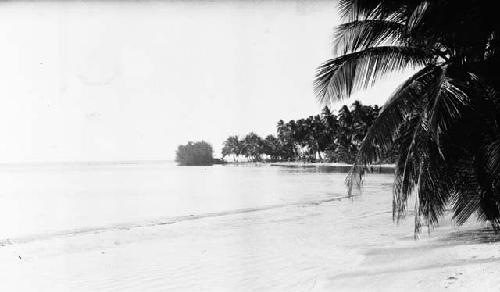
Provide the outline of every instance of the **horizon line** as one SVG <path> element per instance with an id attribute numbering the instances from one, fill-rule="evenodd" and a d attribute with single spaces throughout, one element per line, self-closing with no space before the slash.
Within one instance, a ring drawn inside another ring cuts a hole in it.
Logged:
<path id="1" fill-rule="evenodd" d="M 69 161 L 37 161 L 15 162 L 0 162 L 0 167 L 11 166 L 26 166 L 49 165 L 108 165 L 131 164 L 152 164 L 159 163 L 174 162 L 174 159 L 151 159 L 141 160 L 136 160 L 81 160 Z"/>

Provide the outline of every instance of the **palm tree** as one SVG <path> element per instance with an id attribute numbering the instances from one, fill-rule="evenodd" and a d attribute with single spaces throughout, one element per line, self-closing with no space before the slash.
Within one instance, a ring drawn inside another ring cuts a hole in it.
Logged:
<path id="1" fill-rule="evenodd" d="M 286 134 L 286 128 L 285 124 L 283 120 L 279 120 L 277 124 L 277 135 L 278 139 L 283 140 Z"/>
<path id="2" fill-rule="evenodd" d="M 352 128 L 353 132 L 352 137 L 352 142 L 357 148 L 361 144 L 368 130 L 372 126 L 373 122 L 378 114 L 378 107 L 373 108 L 369 106 L 362 105 L 360 101 L 356 100 L 352 105 L 352 120 L 353 125 Z"/>
<path id="3" fill-rule="evenodd" d="M 324 160 L 320 154 L 325 151 L 327 146 L 328 146 L 329 138 L 326 131 L 326 126 L 323 122 L 320 115 L 315 115 L 312 119 L 310 132 L 311 138 L 311 145 L 315 152 L 313 156 L 316 156 L 316 153 L 320 161 Z"/>
<path id="4" fill-rule="evenodd" d="M 286 123 L 285 124 L 283 120 L 280 120 L 277 124 L 277 137 L 279 141 L 280 145 L 279 150 L 279 156 L 283 159 L 289 160 L 294 158 L 295 152 L 294 145 L 293 147 L 292 130 L 290 124 L 291 123 Z"/>
<path id="5" fill-rule="evenodd" d="M 230 155 L 234 155 L 233 157 L 233 161 L 236 162 L 237 157 L 242 154 L 241 144 L 237 135 L 235 135 L 227 138 L 223 143 L 222 154 L 223 158 L 226 156 Z"/>
<path id="6" fill-rule="evenodd" d="M 352 163 L 354 159 L 355 151 L 356 147 L 353 143 L 354 123 L 353 117 L 351 112 L 345 104 L 338 112 L 338 118 L 339 128 L 337 138 L 337 142 L 338 146 L 336 155 L 337 153 L 338 160 L 343 162 Z"/>
<path id="7" fill-rule="evenodd" d="M 295 160 L 299 158 L 298 144 L 300 143 L 298 137 L 298 133 L 300 132 L 301 126 L 301 120 L 291 120 L 287 123 L 288 141 L 292 150 L 292 156 Z"/>
<path id="8" fill-rule="evenodd" d="M 267 135 L 263 141 L 263 153 L 269 156 L 269 157 L 271 161 L 275 161 L 279 159 L 280 153 L 280 142 L 277 138 L 272 135 Z"/>
<path id="9" fill-rule="evenodd" d="M 324 125 L 324 134 L 325 144 L 324 148 L 327 157 L 329 161 L 336 162 L 335 153 L 337 149 L 336 138 L 338 135 L 339 127 L 337 118 L 334 114 L 333 115 L 328 107 L 329 106 L 325 106 L 322 111 L 321 115 L 321 119 Z"/>
<path id="10" fill-rule="evenodd" d="M 390 96 L 362 142 L 352 170 L 347 180 L 350 195 L 353 185 L 360 182 L 366 170 L 366 165 L 379 161 L 385 154 L 396 148 L 398 153 L 393 199 L 393 218 L 398 220 L 404 217 L 408 199 L 415 191 L 415 234 L 419 232 L 423 218 L 428 227 L 434 226 L 445 210 L 447 203 L 452 205 L 456 222 L 461 225 L 475 212 L 480 219 L 488 221 L 495 227 L 500 226 L 500 107 L 497 94 L 500 83 L 500 75 L 494 73 L 500 63 L 499 50 L 500 22 L 496 21 L 496 14 L 493 1 L 468 0 L 428 1 L 408 0 L 396 1 L 340 0 L 340 12 L 345 22 L 338 27 L 334 43 L 334 50 L 338 57 L 327 61 L 318 68 L 315 84 L 315 90 L 320 102 L 329 103 L 349 97 L 354 91 L 368 87 L 388 73 L 409 69 L 418 70 Z"/>
<path id="11" fill-rule="evenodd" d="M 261 159 L 261 154 L 263 154 L 263 143 L 264 145 L 262 138 L 255 133 L 251 132 L 252 133 L 247 134 L 243 140 L 242 142 L 244 155 L 249 159 L 250 159 L 254 162 L 260 161 Z"/>

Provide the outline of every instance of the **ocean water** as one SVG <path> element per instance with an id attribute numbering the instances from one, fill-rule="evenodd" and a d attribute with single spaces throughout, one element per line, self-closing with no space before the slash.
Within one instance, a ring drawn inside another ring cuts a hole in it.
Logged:
<path id="1" fill-rule="evenodd" d="M 392 250 L 398 245 L 403 251 L 414 239 L 411 219 L 397 225 L 392 222 L 391 202 L 392 174 L 371 174 L 365 180 L 363 195 L 346 200 L 345 173 L 334 173 L 331 168 L 296 168 L 272 166 L 243 166 L 180 167 L 170 163 L 115 164 L 84 164 L 0 166 L 0 274 L 4 276 L 0 282 L 0 291 L 299 291 L 332 291 L 336 282 L 377 272 L 377 268 L 370 270 L 370 255 L 382 253 L 387 262 L 399 258 Z"/>
<path id="2" fill-rule="evenodd" d="M 347 195 L 344 183 L 346 173 L 333 173 L 324 168 L 295 168 L 272 166 L 233 166 L 183 167 L 170 163 L 150 163 L 110 164 L 65 164 L 6 166 L 0 166 L 0 240 L 20 238 L 25 239 L 69 233 L 88 232 L 110 228 L 125 228 L 137 226 L 147 226 L 200 218 L 234 214 L 297 205 L 318 204 Z M 391 175 L 377 175 L 373 185 L 381 189 L 389 189 Z"/>

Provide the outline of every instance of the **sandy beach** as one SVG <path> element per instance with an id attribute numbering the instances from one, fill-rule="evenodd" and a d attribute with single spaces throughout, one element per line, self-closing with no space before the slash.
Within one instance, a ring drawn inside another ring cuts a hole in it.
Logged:
<path id="1" fill-rule="evenodd" d="M 413 219 L 411 215 L 399 225 L 392 222 L 390 193 L 375 192 L 368 179 L 363 195 L 352 199 L 341 198 L 266 209 L 215 215 L 174 222 L 158 222 L 149 225 L 116 227 L 73 233 L 69 232 L 47 238 L 29 238 L 22 241 L 3 241 L 0 247 L 0 290 L 35 291 L 401 291 L 471 291 L 496 291 L 500 286 L 500 252 L 499 237 L 479 223 L 471 222 L 459 228 L 453 226 L 448 216 L 439 227 L 428 234 L 425 228 L 418 241 L 413 238 Z"/>
<path id="2" fill-rule="evenodd" d="M 500 22 L 494 1 L 223 0 L 35 1 L 0 1 L 0 100 L 0 292 L 133 291 L 284 291 L 500 291 L 500 74 Z"/>

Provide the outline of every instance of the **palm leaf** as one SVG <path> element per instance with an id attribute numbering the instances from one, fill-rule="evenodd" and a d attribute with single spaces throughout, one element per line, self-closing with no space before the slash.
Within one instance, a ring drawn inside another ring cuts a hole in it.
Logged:
<path id="1" fill-rule="evenodd" d="M 402 123 L 398 131 L 398 136 L 395 142 L 399 155 L 396 162 L 395 175 L 395 179 L 393 187 L 393 210 L 393 220 L 398 221 L 404 217 L 407 204 L 407 199 L 412 192 L 418 180 L 419 170 L 417 167 L 419 157 L 413 157 L 414 153 L 411 151 L 412 147 L 411 145 L 415 143 L 416 134 L 419 134 L 419 130 L 421 119 L 420 115 L 413 115 Z"/>
<path id="2" fill-rule="evenodd" d="M 441 77 L 444 69 L 440 66 L 429 65 L 415 74 L 404 82 L 391 96 L 382 108 L 381 112 L 368 131 L 361 145 L 357 160 L 357 164 L 367 164 L 375 162 L 385 153 L 389 150 L 392 144 L 396 131 L 406 116 L 414 111 L 417 105 L 422 103 L 424 98 L 437 92 L 441 86 Z"/>
<path id="3" fill-rule="evenodd" d="M 422 21 L 429 7 L 429 2 L 427 1 L 423 1 L 417 5 L 416 6 L 410 16 L 408 20 L 408 21 L 407 25 L 409 29 L 412 29 L 418 26 Z"/>
<path id="4" fill-rule="evenodd" d="M 490 172 L 493 173 L 500 173 L 500 137 L 496 136 L 494 140 L 487 144 L 485 151 L 487 152 L 486 156 L 488 157 L 488 161 L 487 166 Z M 497 181 L 496 184 L 500 184 L 500 181 Z M 497 180 L 500 180 L 500 178 L 497 177 Z"/>
<path id="5" fill-rule="evenodd" d="M 455 81 L 448 77 L 445 77 L 441 85 L 441 90 L 432 104 L 432 107 L 428 110 L 431 116 L 430 119 L 430 127 L 438 146 L 441 156 L 443 156 L 441 143 L 440 142 L 440 134 L 446 132 L 450 125 L 460 118 L 464 107 L 469 104 L 469 98 L 467 94 L 453 83 Z"/>
<path id="6" fill-rule="evenodd" d="M 420 213 L 426 219 L 428 228 L 436 225 L 440 216 L 442 216 L 446 208 L 446 205 L 450 196 L 453 192 L 453 184 L 450 179 L 450 177 L 446 170 L 446 166 L 445 162 L 440 156 L 437 145 L 428 131 L 427 134 L 428 134 L 425 147 L 424 146 L 425 152 L 420 154 L 423 160 L 422 169 L 420 173 L 420 179 L 418 192 Z"/>
<path id="7" fill-rule="evenodd" d="M 419 3 L 418 1 L 388 0 L 377 1 L 369 0 L 339 0 L 339 7 L 341 18 L 351 21 L 363 19 L 390 19 L 394 20 L 397 19 L 401 21 L 408 19 Z"/>
<path id="8" fill-rule="evenodd" d="M 355 185 L 359 187 L 366 171 L 366 165 L 376 162 L 386 153 L 391 149 L 395 137 L 398 132 L 405 133 L 413 133 L 413 130 L 406 128 L 398 130 L 409 116 L 416 111 L 418 105 L 422 103 L 429 90 L 433 88 L 439 88 L 441 77 L 443 70 L 440 66 L 429 65 L 408 79 L 396 90 L 384 105 L 378 117 L 368 131 L 360 146 L 355 162 L 346 179 L 346 183 L 348 187 L 348 195 L 350 196 Z M 415 116 L 411 120 L 413 124 L 412 129 L 416 128 L 415 121 Z M 405 125 L 411 125 L 407 121 Z M 438 89 L 435 89 L 431 92 L 435 92 Z M 400 151 L 400 155 L 405 154 Z M 406 147 L 408 149 L 409 143 Z"/>
<path id="9" fill-rule="evenodd" d="M 334 52 L 338 55 L 343 55 L 348 53 L 366 49 L 384 44 L 395 45 L 402 45 L 406 29 L 405 25 L 397 22 L 384 20 L 362 20 L 342 24 L 337 27 L 334 39 Z"/>
<path id="10" fill-rule="evenodd" d="M 415 234 L 418 234 L 422 225 L 421 218 L 425 220 L 428 228 L 434 227 L 437 223 L 440 216 L 444 213 L 448 201 L 453 191 L 453 185 L 446 167 L 445 161 L 439 155 L 437 145 L 433 139 L 428 127 L 425 114 L 414 120 L 414 125 L 406 134 L 413 133 L 411 141 L 406 141 L 403 146 L 405 154 L 405 160 L 403 165 L 401 157 L 397 165 L 396 177 L 399 177 L 395 186 L 393 196 L 393 218 L 399 221 L 405 214 L 408 199 L 415 189 L 416 202 L 415 207 Z"/>
<path id="11" fill-rule="evenodd" d="M 453 219 L 456 223 L 460 225 L 464 223 L 475 213 L 481 208 L 481 189 L 473 161 L 474 161 L 474 154 L 468 152 L 464 152 L 463 158 L 458 161 L 454 170 L 456 175 L 455 186 L 456 191 L 452 198 L 452 203 L 454 212 Z"/>
<path id="12" fill-rule="evenodd" d="M 494 177 L 499 175 L 491 173 L 484 166 L 488 164 L 488 155 L 482 146 L 475 156 L 474 163 L 474 169 L 478 185 L 480 186 L 479 197 L 479 203 L 480 207 L 477 211 L 479 218 L 484 221 L 489 221 L 494 225 L 498 225 L 500 216 L 499 204 L 500 202 L 499 194 L 497 189 L 493 187 L 494 181 Z"/>
<path id="13" fill-rule="evenodd" d="M 334 42 L 335 53 L 344 55 L 328 61 L 318 68 L 315 83 L 315 93 L 320 102 L 327 103 L 347 98 L 354 92 L 372 85 L 374 81 L 390 72 L 417 66 L 427 66 L 404 83 L 386 103 L 361 144 L 355 163 L 346 180 L 351 195 L 353 185 L 361 185 L 367 165 L 378 161 L 393 147 L 399 154 L 396 164 L 396 174 L 393 193 L 393 217 L 396 221 L 405 216 L 408 198 L 415 193 L 415 235 L 425 223 L 429 228 L 436 225 L 439 217 L 443 214 L 448 203 L 452 203 L 455 221 L 460 225 L 474 214 L 500 229 L 500 124 L 500 102 L 497 94 L 499 77 L 494 73 L 499 64 L 495 54 L 498 49 L 498 25 L 492 25 L 494 17 L 490 4 L 460 2 L 454 3 L 419 0 L 339 0 L 340 13 L 346 23 L 338 27 Z M 451 4 L 458 7 L 449 9 Z"/>
<path id="14" fill-rule="evenodd" d="M 390 72 L 399 71 L 412 67 L 412 68 L 425 65 L 431 61 L 432 56 L 428 51 L 415 47 L 393 46 L 380 46 L 366 49 L 362 51 L 349 54 L 330 60 L 326 62 L 318 68 L 314 85 L 316 95 L 321 103 L 325 103 L 348 98 L 354 90 L 362 89 L 372 85 L 377 80 L 384 75 Z"/>

